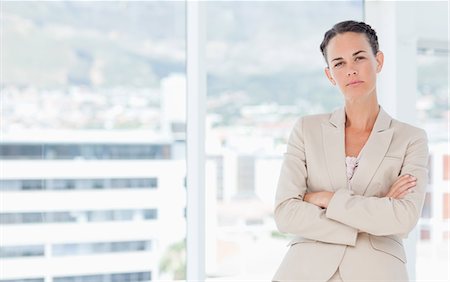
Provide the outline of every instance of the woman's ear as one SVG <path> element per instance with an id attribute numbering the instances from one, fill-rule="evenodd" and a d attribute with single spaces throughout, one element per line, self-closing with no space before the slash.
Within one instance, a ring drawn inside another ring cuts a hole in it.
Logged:
<path id="1" fill-rule="evenodd" d="M 332 77 L 332 75 L 331 75 L 329 67 L 328 66 L 324 68 L 325 72 L 325 73 L 330 82 L 334 85 L 336 85 L 336 83 Z"/>
<path id="2" fill-rule="evenodd" d="M 377 63 L 376 72 L 379 73 L 382 69 L 384 61 L 384 53 L 380 51 L 378 51 L 375 57 Z"/>

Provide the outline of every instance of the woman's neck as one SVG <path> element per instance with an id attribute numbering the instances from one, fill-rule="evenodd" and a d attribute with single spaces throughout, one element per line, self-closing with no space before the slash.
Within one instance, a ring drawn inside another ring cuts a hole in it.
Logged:
<path id="1" fill-rule="evenodd" d="M 371 132 L 378 115 L 380 108 L 376 99 L 372 101 L 364 103 L 359 103 L 355 101 L 351 103 L 346 103 L 345 108 L 346 121 L 345 124 L 346 129 L 349 129 L 358 132 Z"/>

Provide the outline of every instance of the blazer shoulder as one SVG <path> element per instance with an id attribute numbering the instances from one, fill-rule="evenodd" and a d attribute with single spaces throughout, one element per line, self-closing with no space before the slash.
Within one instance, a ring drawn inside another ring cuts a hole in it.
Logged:
<path id="1" fill-rule="evenodd" d="M 298 118 L 297 123 L 298 124 L 304 123 L 303 124 L 303 126 L 308 126 L 306 127 L 312 126 L 319 125 L 324 122 L 326 122 L 330 119 L 331 115 L 331 113 L 324 113 L 320 114 L 314 114 L 302 116 Z"/>
<path id="2" fill-rule="evenodd" d="M 293 131 L 297 132 L 302 135 L 305 134 L 313 134 L 321 131 L 317 131 L 319 130 L 322 124 L 329 124 L 330 119 L 333 113 L 331 112 L 329 113 L 311 114 L 298 117 L 293 127 Z"/>
<path id="3" fill-rule="evenodd" d="M 417 127 L 408 123 L 404 122 L 394 119 L 392 119 L 392 121 L 391 126 L 397 131 L 400 136 L 408 136 L 412 139 L 418 139 L 423 138 L 428 139 L 427 134 L 425 130 L 419 127 Z"/>

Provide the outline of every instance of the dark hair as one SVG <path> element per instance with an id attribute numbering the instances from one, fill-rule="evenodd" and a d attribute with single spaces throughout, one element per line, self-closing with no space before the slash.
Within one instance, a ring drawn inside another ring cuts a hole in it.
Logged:
<path id="1" fill-rule="evenodd" d="M 335 37 L 337 34 L 341 34 L 347 32 L 352 32 L 361 33 L 365 34 L 367 38 L 372 49 L 374 56 L 379 51 L 379 47 L 378 40 L 375 30 L 369 25 L 363 22 L 359 22 L 348 20 L 350 21 L 346 21 L 340 22 L 336 24 L 329 30 L 325 33 L 323 41 L 320 45 L 320 49 L 325 60 L 328 65 L 327 58 L 327 51 L 326 49 L 331 39 Z"/>

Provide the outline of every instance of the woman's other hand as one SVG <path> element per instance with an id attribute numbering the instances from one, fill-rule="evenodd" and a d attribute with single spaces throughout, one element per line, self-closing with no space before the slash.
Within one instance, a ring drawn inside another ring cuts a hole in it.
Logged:
<path id="1" fill-rule="evenodd" d="M 410 175 L 403 175 L 398 178 L 390 188 L 389 192 L 384 196 L 387 197 L 391 197 L 397 199 L 399 199 L 403 197 L 408 193 L 409 193 L 412 188 L 416 185 L 416 179 L 414 176 Z"/>
<path id="2" fill-rule="evenodd" d="M 304 201 L 318 206 L 323 208 L 327 208 L 329 202 L 334 194 L 334 192 L 325 191 L 322 191 L 318 192 L 310 192 L 305 194 L 303 198 Z"/>

